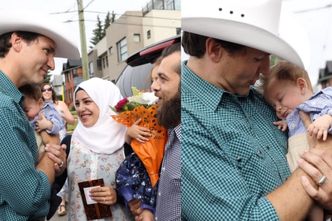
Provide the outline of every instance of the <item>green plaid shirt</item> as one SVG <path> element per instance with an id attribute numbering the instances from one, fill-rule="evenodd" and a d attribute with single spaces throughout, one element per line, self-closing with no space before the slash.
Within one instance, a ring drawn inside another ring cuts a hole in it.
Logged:
<path id="1" fill-rule="evenodd" d="M 182 136 L 183 140 L 181 148 L 182 171 L 181 175 L 182 183 L 182 219 L 191 221 L 212 220 L 238 221 L 243 220 L 278 220 L 278 216 L 272 205 L 265 196 L 285 181 L 290 174 L 285 155 L 287 151 L 287 140 L 286 135 L 280 132 L 272 123 L 276 118 L 274 110 L 265 103 L 263 99 L 253 88 L 247 96 L 236 96 L 216 87 L 200 78 L 189 69 L 184 62 L 182 66 L 181 94 L 182 98 Z"/>
<path id="2" fill-rule="evenodd" d="M 47 176 L 42 172 L 36 170 L 35 165 L 37 162 L 37 147 L 33 130 L 30 125 L 21 106 L 22 95 L 13 83 L 0 70 L 0 221 L 24 221 L 30 218 L 46 216 L 49 206 L 48 200 L 50 196 L 50 185 Z"/>

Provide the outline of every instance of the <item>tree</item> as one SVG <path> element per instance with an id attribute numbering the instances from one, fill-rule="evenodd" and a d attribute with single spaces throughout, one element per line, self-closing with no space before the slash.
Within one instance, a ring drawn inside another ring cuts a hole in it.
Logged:
<path id="1" fill-rule="evenodd" d="M 107 29 L 110 25 L 111 21 L 110 16 L 110 12 L 108 12 L 105 18 L 104 25 L 103 34 L 103 38 L 106 34 L 106 31 Z"/>
<path id="2" fill-rule="evenodd" d="M 43 82 L 46 83 L 50 83 L 50 80 L 52 75 L 49 71 L 45 77 Z"/>
<path id="3" fill-rule="evenodd" d="M 97 26 L 93 31 L 93 36 L 91 40 L 89 41 L 94 45 L 96 45 L 104 36 L 103 31 L 104 33 L 103 28 L 103 26 L 100 20 L 99 15 L 97 17 Z"/>

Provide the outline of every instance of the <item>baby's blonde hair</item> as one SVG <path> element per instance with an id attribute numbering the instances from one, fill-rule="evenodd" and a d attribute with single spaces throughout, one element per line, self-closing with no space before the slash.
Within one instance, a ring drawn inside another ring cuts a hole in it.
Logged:
<path id="1" fill-rule="evenodd" d="M 262 77 L 261 82 L 262 80 L 262 85 L 263 91 L 265 91 L 270 87 L 271 83 L 272 82 L 276 80 L 279 81 L 288 81 L 292 82 L 296 84 L 298 78 L 304 78 L 307 83 L 308 87 L 311 91 L 313 90 L 311 84 L 310 79 L 307 72 L 302 68 L 292 63 L 285 61 L 281 61 L 271 68 L 270 72 L 271 73 L 267 76 Z"/>

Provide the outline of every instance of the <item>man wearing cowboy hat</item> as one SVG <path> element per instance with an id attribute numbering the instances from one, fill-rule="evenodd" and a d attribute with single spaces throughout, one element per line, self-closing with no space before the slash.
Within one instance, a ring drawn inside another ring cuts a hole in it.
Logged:
<path id="1" fill-rule="evenodd" d="M 0 220 L 38 220 L 46 215 L 49 209 L 50 187 L 54 180 L 55 175 L 62 172 L 65 167 L 65 154 L 63 148 L 58 145 L 46 145 L 47 153 L 38 163 L 37 148 L 33 130 L 25 116 L 22 104 L 23 97 L 17 88 L 25 84 L 42 82 L 48 71 L 54 69 L 54 56 L 74 58 L 79 58 L 79 51 L 73 42 L 66 37 L 62 27 L 45 16 L 40 16 L 36 13 L 18 12 L 2 12 L 0 14 L 0 128 L 0 210 Z"/>
<path id="2" fill-rule="evenodd" d="M 319 76 L 318 83 L 321 84 L 322 88 L 324 89 L 324 88 L 332 86 L 332 61 L 327 61 L 326 63 L 326 67 L 322 69 L 319 70 Z"/>
<path id="3" fill-rule="evenodd" d="M 286 161 L 287 145 L 286 135 L 278 130 L 272 123 L 276 118 L 274 110 L 263 99 L 253 86 L 259 77 L 260 73 L 267 74 L 269 70 L 269 55 L 274 54 L 303 67 L 302 59 L 295 49 L 279 36 L 279 24 L 281 0 L 218 0 L 198 1 L 182 0 L 182 27 L 184 31 L 182 41 L 185 52 L 191 56 L 182 66 L 181 96 L 182 150 L 181 196 L 182 216 L 183 220 L 303 220 L 314 202 L 310 196 L 316 195 L 315 199 L 325 207 L 331 209 L 331 187 L 328 181 L 332 178 L 330 165 L 323 166 L 316 162 L 331 162 L 331 148 L 326 148 L 326 154 L 322 155 L 323 151 L 318 148 L 305 154 L 299 168 L 291 175 Z M 331 139 L 323 145 L 331 146 Z"/>

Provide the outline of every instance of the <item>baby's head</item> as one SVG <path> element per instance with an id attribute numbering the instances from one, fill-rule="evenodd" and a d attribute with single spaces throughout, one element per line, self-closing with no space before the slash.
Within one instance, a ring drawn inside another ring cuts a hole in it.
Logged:
<path id="1" fill-rule="evenodd" d="M 42 108 L 43 104 L 41 89 L 39 85 L 37 84 L 28 84 L 19 88 L 20 91 L 23 95 L 24 96 L 23 105 L 24 110 L 29 120 L 33 120 L 38 114 Z"/>
<path id="2" fill-rule="evenodd" d="M 273 66 L 271 70 L 269 75 L 265 76 L 262 80 L 263 84 L 264 97 L 275 109 L 277 113 L 278 118 L 284 119 L 299 105 L 308 99 L 312 96 L 313 92 L 310 80 L 307 72 L 303 69 L 289 62 L 281 61 L 277 65 Z"/>

